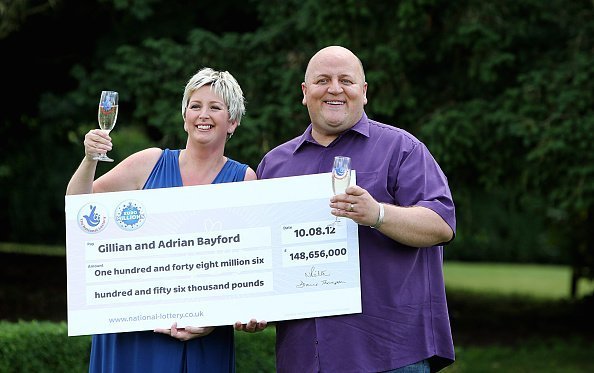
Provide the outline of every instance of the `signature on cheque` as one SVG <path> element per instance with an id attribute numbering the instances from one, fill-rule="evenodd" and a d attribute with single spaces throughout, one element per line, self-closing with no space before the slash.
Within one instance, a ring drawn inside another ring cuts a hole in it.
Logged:
<path id="1" fill-rule="evenodd" d="M 342 280 L 331 280 L 323 278 L 325 277 L 332 277 L 329 271 L 325 269 L 319 268 L 312 266 L 308 271 L 304 273 L 304 277 L 308 280 L 306 281 L 302 280 L 295 286 L 298 288 L 303 288 L 312 287 L 333 285 L 337 285 L 347 283 Z"/>

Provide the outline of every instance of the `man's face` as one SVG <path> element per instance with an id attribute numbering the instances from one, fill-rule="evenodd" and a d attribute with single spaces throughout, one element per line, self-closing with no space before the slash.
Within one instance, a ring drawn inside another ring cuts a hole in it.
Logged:
<path id="1" fill-rule="evenodd" d="M 367 85 L 364 81 L 363 71 L 358 59 L 348 50 L 337 47 L 330 47 L 318 52 L 311 60 L 306 71 L 306 81 L 302 83 L 303 99 L 303 104 L 307 106 L 309 114 L 313 124 L 313 135 L 319 143 L 327 145 L 341 133 L 352 127 L 362 117 L 364 105 L 367 103 L 366 94 Z"/>

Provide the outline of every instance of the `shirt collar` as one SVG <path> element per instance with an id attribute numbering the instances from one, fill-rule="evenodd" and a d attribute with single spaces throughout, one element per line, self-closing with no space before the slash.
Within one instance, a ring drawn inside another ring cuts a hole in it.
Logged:
<path id="1" fill-rule="evenodd" d="M 339 136 L 335 141 L 341 138 L 345 134 L 352 131 L 356 132 L 366 137 L 369 137 L 369 121 L 367 116 L 364 111 L 361 119 L 354 125 L 349 129 L 341 134 Z M 295 154 L 306 142 L 314 144 L 318 144 L 312 135 L 312 128 L 313 124 L 310 123 L 306 130 L 302 135 L 297 143 L 293 154 Z"/>

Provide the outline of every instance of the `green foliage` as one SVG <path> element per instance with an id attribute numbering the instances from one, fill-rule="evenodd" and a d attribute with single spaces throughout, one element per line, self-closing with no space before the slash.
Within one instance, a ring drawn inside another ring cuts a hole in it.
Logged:
<path id="1" fill-rule="evenodd" d="M 594 154 L 591 150 L 594 138 L 593 113 L 594 31 L 590 22 L 586 27 L 576 27 L 576 23 L 594 14 L 592 7 L 580 2 L 573 2 L 570 7 L 553 7 L 536 2 L 526 1 L 516 5 L 498 3 L 479 25 L 496 26 L 479 35 L 477 39 L 486 41 L 491 61 L 508 61 L 507 78 L 497 78 L 489 63 L 480 65 L 482 69 L 477 69 L 471 64 L 468 68 L 468 76 L 483 83 L 486 93 L 477 92 L 473 99 L 458 99 L 437 107 L 424 124 L 421 133 L 446 170 L 458 195 L 473 194 L 473 190 L 485 190 L 487 195 L 504 193 L 503 205 L 514 206 L 519 216 L 523 215 L 532 233 L 542 221 L 548 234 L 544 243 L 532 242 L 538 248 L 555 246 L 561 252 L 572 250 L 574 263 L 585 262 L 594 265 L 594 246 L 591 238 L 583 234 L 591 228 L 594 202 Z M 523 20 L 515 19 L 529 10 L 532 16 Z M 489 237 L 498 233 L 491 227 L 484 227 L 478 231 L 490 230 Z M 566 48 L 550 48 L 551 42 Z M 475 38 L 474 47 L 483 50 Z M 482 222 L 492 223 L 497 221 L 487 219 Z M 508 222 L 508 230 L 515 228 Z M 507 216 L 513 218 L 513 212 Z"/>
<path id="2" fill-rule="evenodd" d="M 530 372 L 536 370 L 540 372 L 585 372 L 594 369 L 590 353 L 593 347 L 591 337 L 592 326 L 591 313 L 592 303 L 545 299 L 538 300 L 518 294 L 511 296 L 498 292 L 494 294 L 497 284 L 471 292 L 448 291 L 448 300 L 456 350 L 456 362 L 443 372 L 491 372 L 512 371 Z M 68 337 L 66 323 L 51 323 L 39 321 L 11 323 L 0 321 L 0 372 L 82 372 L 87 371 L 90 348 L 90 336 Z M 274 346 L 275 330 L 272 325 L 263 332 L 254 334 L 236 332 L 236 362 L 237 372 L 275 372 L 274 357 Z M 476 275 L 484 277 L 493 272 L 491 268 L 476 268 L 471 264 L 465 277 L 466 281 Z M 534 266 L 534 271 L 543 272 L 538 276 L 546 276 L 551 268 Z M 521 272 L 524 267 L 518 266 L 517 273 Z M 530 287 L 525 287 L 529 295 Z"/>
<path id="3" fill-rule="evenodd" d="M 478 262 L 537 263 L 545 263 L 568 264 L 572 261 L 569 251 L 561 250 L 552 241 L 546 229 L 546 221 L 543 216 L 539 215 L 536 209 L 527 212 L 508 199 L 508 195 L 502 189 L 488 193 L 480 190 L 468 190 L 464 191 L 459 190 L 454 196 L 457 208 L 457 235 L 455 240 L 444 248 L 444 256 L 445 260 L 458 260 Z"/>
<path id="4" fill-rule="evenodd" d="M 155 11 L 152 6 L 153 4 L 158 3 L 158 0 L 99 0 L 101 2 L 112 2 L 115 8 L 115 9 L 128 11 L 140 20 L 146 19 L 147 18 L 155 13 Z"/>
<path id="5" fill-rule="evenodd" d="M 61 372 L 83 372 L 88 370 L 88 365 L 90 349 L 90 336 L 74 337 L 68 337 L 66 323 L 36 322 L 38 321 L 11 323 L 0 321 L 0 371 L 5 373 L 30 372 L 48 373 Z"/>
<path id="6" fill-rule="evenodd" d="M 495 345 L 489 345 L 463 346 L 456 348 L 456 362 L 448 368 L 444 369 L 443 373 L 467 373 L 478 372 L 487 373 L 510 372 L 547 372 L 582 373 L 594 369 L 590 356 L 594 345 L 586 338 L 574 337 L 569 339 L 557 338 L 533 338 L 522 341 L 520 345 L 502 343 Z"/>
<path id="7" fill-rule="evenodd" d="M 85 336 L 67 337 L 67 326 L 65 322 L 57 323 L 33 321 L 29 322 L 21 321 L 14 323 L 0 321 L 0 371 L 5 373 L 30 372 L 83 372 L 88 370 L 91 342 L 91 336 Z M 236 367 L 238 372 L 275 372 L 274 349 L 275 329 L 272 325 L 262 332 L 254 334 L 236 332 Z"/>
<path id="8" fill-rule="evenodd" d="M 183 88 L 188 78 L 203 65 L 230 71 L 241 83 L 247 102 L 247 115 L 227 147 L 227 155 L 256 167 L 264 152 L 301 133 L 310 121 L 303 105 L 300 85 L 308 60 L 319 48 L 332 44 L 343 44 L 359 55 L 365 67 L 369 102 L 365 110 L 371 117 L 407 129 L 426 143 L 450 179 L 459 217 L 459 236 L 449 249 L 458 249 L 456 258 L 484 258 L 495 253 L 513 260 L 566 261 L 571 250 L 574 262 L 594 262 L 593 240 L 586 233 L 593 227 L 594 183 L 593 120 L 594 84 L 594 8 L 589 0 L 564 1 L 516 0 L 487 1 L 401 0 L 397 2 L 292 0 L 230 1 L 205 7 L 193 1 L 166 2 L 162 0 L 100 0 L 91 5 L 62 7 L 44 15 L 58 24 L 82 19 L 93 23 L 84 29 L 88 40 L 74 53 L 57 55 L 26 71 L 28 75 L 47 66 L 52 80 L 44 86 L 33 80 L 16 87 L 28 100 L 16 100 L 0 125 L 3 137 L 16 138 L 0 149 L 0 186 L 5 192 L 0 199 L 8 225 L 1 231 L 4 241 L 63 242 L 63 229 L 47 223 L 63 221 L 63 191 L 81 155 L 82 136 L 94 126 L 98 91 L 108 88 L 120 91 L 121 105 L 112 154 L 120 159 L 144 146 L 183 147 L 185 142 L 180 107 Z M 28 39 L 21 40 L 14 30 L 6 39 L 7 57 L 19 56 Z M 46 26 L 43 33 L 33 32 L 36 45 L 40 37 L 56 28 Z M 100 174 L 113 165 L 102 165 Z"/>
<path id="9" fill-rule="evenodd" d="M 236 369 L 238 373 L 245 372 L 275 372 L 275 338 L 276 334 L 274 325 L 269 325 L 264 331 L 252 334 L 243 332 L 235 332 Z"/>

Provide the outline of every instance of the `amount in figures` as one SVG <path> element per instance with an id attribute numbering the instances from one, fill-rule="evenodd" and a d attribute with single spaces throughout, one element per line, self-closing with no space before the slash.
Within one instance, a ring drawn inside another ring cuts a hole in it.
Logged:
<path id="1" fill-rule="evenodd" d="M 347 248 L 333 248 L 335 249 L 323 250 L 314 250 L 307 252 L 301 251 L 299 252 L 289 253 L 289 256 L 292 261 L 300 260 L 304 260 L 306 261 L 310 259 L 327 258 L 343 256 L 347 255 Z"/>

